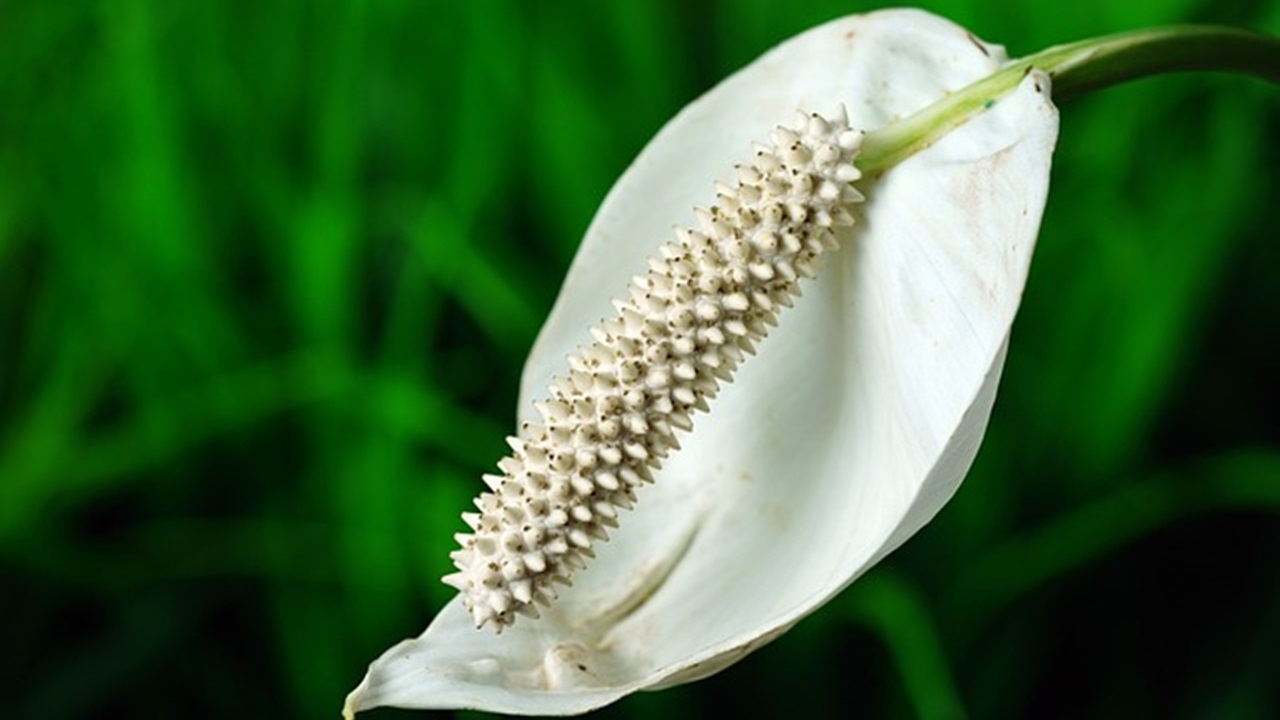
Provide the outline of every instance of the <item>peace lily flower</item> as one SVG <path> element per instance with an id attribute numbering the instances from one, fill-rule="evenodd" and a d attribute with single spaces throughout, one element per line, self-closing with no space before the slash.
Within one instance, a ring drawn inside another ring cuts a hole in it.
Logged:
<path id="1" fill-rule="evenodd" d="M 1058 120 L 1045 75 L 1032 71 L 994 105 L 881 175 L 864 177 L 855 169 L 864 133 L 880 129 L 1002 68 L 1006 54 L 947 21 L 918 11 L 895 10 L 839 19 L 789 40 L 688 106 L 656 136 L 612 189 L 591 226 L 525 368 L 520 403 L 522 430 L 468 519 L 450 582 L 462 591 L 420 636 L 388 649 L 348 698 L 345 714 L 384 705 L 552 715 L 585 712 L 635 691 L 687 682 L 718 671 L 774 638 L 828 600 L 926 524 L 951 496 L 973 460 L 989 415 L 1044 205 Z"/>

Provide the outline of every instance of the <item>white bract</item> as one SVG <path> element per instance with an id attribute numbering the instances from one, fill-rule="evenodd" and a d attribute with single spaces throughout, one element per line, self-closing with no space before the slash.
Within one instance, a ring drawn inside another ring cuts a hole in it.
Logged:
<path id="1" fill-rule="evenodd" d="M 736 208 L 755 175 L 733 169 L 756 160 L 752 143 L 789 143 L 794 136 L 775 132 L 800 110 L 837 118 L 843 105 L 852 128 L 873 132 L 997 70 L 1008 60 L 1000 47 L 983 44 L 962 28 L 920 11 L 894 10 L 836 20 L 789 40 L 688 106 L 658 134 L 616 184 L 592 224 L 524 371 L 520 407 L 524 433 L 474 515 L 451 582 L 464 590 L 421 636 L 388 649 L 348 698 L 346 713 L 384 705 L 549 715 L 585 712 L 635 691 L 690 681 L 720 670 L 767 642 L 824 603 L 924 525 L 952 495 L 972 461 L 987 422 L 1043 209 L 1058 121 L 1044 76 L 1034 73 L 989 109 L 883 175 L 856 182 L 867 202 L 856 204 L 846 157 L 830 164 L 833 187 L 815 193 L 841 201 L 800 234 L 834 233 L 818 272 L 751 357 L 712 359 L 736 368 L 733 381 L 708 391 L 709 412 L 662 406 L 678 433 L 660 432 L 653 447 L 620 448 L 643 465 L 650 454 L 664 455 L 650 485 L 597 470 L 603 455 L 593 446 L 570 442 L 579 452 L 556 459 L 528 443 L 549 437 L 547 423 L 572 414 L 573 375 L 585 362 L 618 363 L 616 337 L 630 324 L 625 306 L 616 320 L 611 301 L 645 302 L 628 288 L 655 283 L 651 264 L 720 232 L 698 207 Z M 585 465 L 594 481 L 574 493 L 551 488 L 546 472 L 578 472 Z M 533 462 L 550 505 L 518 504 Z M 816 142 L 855 151 L 852 135 L 815 122 Z M 753 297 L 747 292 L 704 311 L 709 324 Z M 550 563 L 575 545 L 591 550 L 549 572 Z M 555 575 L 572 576 L 572 587 L 551 586 Z M 591 532 L 616 525 L 605 543 Z M 698 373 L 707 367 L 694 363 L 673 373 Z M 503 633 L 475 629 L 489 621 Z M 699 228 L 678 236 L 671 227 Z"/>

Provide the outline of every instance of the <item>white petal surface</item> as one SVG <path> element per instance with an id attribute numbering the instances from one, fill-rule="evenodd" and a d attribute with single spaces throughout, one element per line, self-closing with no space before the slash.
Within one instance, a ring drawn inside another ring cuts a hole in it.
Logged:
<path id="1" fill-rule="evenodd" d="M 349 701 L 348 711 L 386 705 L 427 708 L 466 707 L 521 714 L 567 714 L 590 710 L 638 689 L 688 680 L 716 671 L 771 639 L 828 599 L 926 523 L 953 492 L 970 465 L 987 420 L 1044 205 L 1057 122 L 1044 77 L 1030 75 L 1014 93 L 931 148 L 861 188 L 868 197 L 852 233 L 770 335 L 683 442 L 593 562 L 539 621 L 518 623 L 501 635 L 476 630 L 459 601 L 451 602 L 421 637 L 397 645 L 376 661 Z M 801 108 L 830 114 L 843 102 L 854 127 L 876 129 L 998 69 L 1006 56 L 953 24 L 920 11 L 894 10 L 836 20 L 788 41 L 688 106 L 660 132 L 613 188 L 589 230 L 558 300 L 526 366 L 520 408 L 524 418 L 587 335 L 676 225 L 693 225 L 692 206 L 713 203 L 713 180 L 731 180 L 733 164 L 749 158 L 750 146 Z"/>

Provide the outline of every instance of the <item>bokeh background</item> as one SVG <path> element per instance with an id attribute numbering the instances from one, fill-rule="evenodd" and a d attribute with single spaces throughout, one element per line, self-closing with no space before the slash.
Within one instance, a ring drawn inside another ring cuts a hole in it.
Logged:
<path id="1" fill-rule="evenodd" d="M 421 630 L 451 594 L 437 579 L 478 479 L 505 451 L 520 367 L 596 204 L 643 143 L 688 100 L 777 42 L 822 20 L 875 7 L 864 2 L 538 2 L 3 0 L 0 4 L 0 688 L 5 718 L 328 718 L 382 649 Z M 1279 89 L 1245 78 L 1199 75 L 1147 80 L 1066 104 L 1049 208 L 990 432 L 974 469 L 955 500 L 917 538 L 792 633 L 708 682 L 624 699 L 601 717 L 694 719 L 727 709 L 778 717 L 957 718 L 1280 718 L 1280 332 Z M 1212 21 L 1280 32 L 1280 4 L 1272 0 L 1090 0 L 1068 3 L 932 0 L 923 4 L 1020 55 L 1060 42 L 1157 23 Z M 411 716 L 384 709 L 370 719 Z"/>

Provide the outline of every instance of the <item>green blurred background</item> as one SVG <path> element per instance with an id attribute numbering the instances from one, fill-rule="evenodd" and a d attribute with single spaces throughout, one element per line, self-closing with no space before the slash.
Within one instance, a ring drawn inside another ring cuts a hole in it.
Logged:
<path id="1" fill-rule="evenodd" d="M 823 20 L 876 6 L 855 2 L 481 2 L 260 0 L 256 2 L 0 0 L 0 686 L 6 718 L 331 718 L 377 653 L 421 629 L 451 594 L 437 579 L 478 479 L 504 453 L 521 365 L 582 232 L 609 185 L 661 124 L 698 93 L 780 40 Z M 1280 267 L 1280 90 L 1249 79 L 1202 75 L 1152 79 L 1066 105 L 1050 203 L 991 430 L 967 484 L 937 520 L 882 566 L 784 638 L 706 683 L 628 698 L 600 715 L 684 719 L 736 708 L 762 715 L 888 718 L 1280 718 L 1280 411 L 1276 269 Z M 925 5 L 1020 55 L 1060 42 L 1152 24 L 1209 20 L 1280 32 L 1280 4 L 1272 0 L 1090 0 L 1078 3 L 936 0 Z"/>

